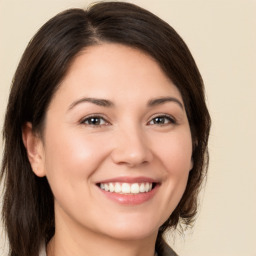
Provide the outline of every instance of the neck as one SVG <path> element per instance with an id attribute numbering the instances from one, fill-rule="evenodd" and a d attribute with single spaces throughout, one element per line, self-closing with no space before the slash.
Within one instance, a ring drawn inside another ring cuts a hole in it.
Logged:
<path id="1" fill-rule="evenodd" d="M 72 255 L 77 256 L 97 256 L 101 255 L 108 256 L 154 256 L 155 252 L 155 245 L 157 234 L 157 232 L 147 237 L 132 239 L 121 239 L 105 235 L 83 228 L 79 224 L 75 225 L 66 219 L 62 221 L 57 221 L 56 219 L 55 226 L 55 234 L 49 243 L 47 247 L 47 256 L 68 256 Z"/>
<path id="2" fill-rule="evenodd" d="M 96 256 L 100 255 L 109 256 L 155 256 L 154 246 L 154 242 L 152 247 L 150 243 L 139 244 L 131 241 L 121 242 L 116 240 L 114 241 L 107 240 L 103 241 L 102 239 L 99 241 L 85 240 L 83 244 L 77 241 L 62 241 L 55 235 L 49 243 L 47 247 L 47 256 L 60 256 L 58 255 L 67 256 L 73 255 L 78 256 Z"/>

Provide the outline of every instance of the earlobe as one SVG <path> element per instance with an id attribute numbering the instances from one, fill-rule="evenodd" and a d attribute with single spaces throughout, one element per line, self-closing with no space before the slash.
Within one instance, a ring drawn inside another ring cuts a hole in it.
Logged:
<path id="1" fill-rule="evenodd" d="M 22 131 L 22 135 L 23 143 L 27 151 L 27 155 L 32 169 L 35 174 L 40 177 L 41 177 L 45 176 L 44 159 L 44 151 L 43 144 L 41 139 L 38 135 L 33 132 L 32 125 L 29 121 L 23 126 Z"/>

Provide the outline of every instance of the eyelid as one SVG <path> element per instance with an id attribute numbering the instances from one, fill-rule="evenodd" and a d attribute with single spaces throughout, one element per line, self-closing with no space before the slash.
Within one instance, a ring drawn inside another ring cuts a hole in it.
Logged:
<path id="1" fill-rule="evenodd" d="M 101 114 L 95 113 L 96 114 L 91 114 L 80 119 L 79 123 L 83 125 L 85 125 L 93 127 L 98 127 L 110 125 L 111 123 L 105 116 Z M 169 122 L 164 124 L 162 124 L 162 126 L 167 125 L 173 125 L 177 124 L 177 122 L 176 118 L 172 115 L 164 113 L 161 113 L 153 115 L 147 123 L 147 125 L 157 125 L 161 126 L 161 124 L 149 124 L 156 118 L 165 118 L 169 120 Z M 85 122 L 89 120 L 91 118 L 97 118 L 103 120 L 104 120 L 104 124 L 86 124 Z"/>
<path id="2" fill-rule="evenodd" d="M 167 118 L 170 122 L 171 123 L 163 124 L 162 125 L 175 124 L 177 124 L 177 122 L 176 118 L 171 115 L 162 113 L 163 114 L 157 114 L 150 118 L 149 122 L 147 124 L 151 125 L 150 124 L 150 122 L 154 120 L 156 118 Z M 158 124 L 158 125 L 162 126 L 160 125 L 162 124 Z M 156 125 L 157 125 L 157 124 L 153 124 Z"/>
<path id="3" fill-rule="evenodd" d="M 111 124 L 104 115 L 95 113 L 96 114 L 91 114 L 82 118 L 79 122 L 79 123 L 83 125 L 87 125 L 93 127 L 98 127 L 105 126 Z M 89 120 L 91 118 L 96 118 L 104 120 L 105 123 L 103 124 L 94 125 L 92 124 L 86 124 L 85 122 Z"/>

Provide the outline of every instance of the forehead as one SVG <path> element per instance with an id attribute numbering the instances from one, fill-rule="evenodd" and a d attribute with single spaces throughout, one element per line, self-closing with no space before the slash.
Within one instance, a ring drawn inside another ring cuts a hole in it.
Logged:
<path id="1" fill-rule="evenodd" d="M 140 50 L 119 44 L 102 44 L 88 47 L 79 53 L 72 63 L 67 73 L 60 86 L 56 96 L 65 95 L 70 98 L 75 98 L 82 94 L 88 97 L 95 97 L 108 98 L 112 100 L 117 100 L 123 97 L 127 99 L 130 94 L 132 98 L 142 98 L 162 96 L 166 96 L 166 94 L 171 94 L 168 96 L 175 96 L 182 100 L 178 89 L 165 74 L 158 63 L 150 55 L 146 54 Z"/>

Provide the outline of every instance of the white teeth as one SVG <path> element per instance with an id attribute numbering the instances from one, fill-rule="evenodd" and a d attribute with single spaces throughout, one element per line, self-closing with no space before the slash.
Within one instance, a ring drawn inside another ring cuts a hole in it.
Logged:
<path id="1" fill-rule="evenodd" d="M 131 193 L 136 194 L 140 193 L 139 192 L 139 184 L 135 183 L 136 184 L 132 184 L 131 187 Z"/>
<path id="2" fill-rule="evenodd" d="M 115 187 L 113 183 L 109 183 L 109 190 L 110 192 L 114 192 L 115 191 Z"/>
<path id="3" fill-rule="evenodd" d="M 135 194 L 148 192 L 152 190 L 152 183 L 147 182 L 143 183 L 121 183 L 115 182 L 117 183 L 110 182 L 112 183 L 100 183 L 100 187 L 101 189 L 109 192 L 113 192 L 123 194 Z"/>
<path id="4" fill-rule="evenodd" d="M 140 186 L 140 192 L 143 192 L 141 193 L 145 192 L 145 186 L 143 182 Z"/>
<path id="5" fill-rule="evenodd" d="M 116 183 L 115 186 L 115 190 L 113 190 L 117 193 L 120 193 L 122 191 L 122 187 L 121 187 L 120 183 Z"/>
<path id="6" fill-rule="evenodd" d="M 145 187 L 145 191 L 148 191 L 149 189 L 149 183 L 146 183 Z"/>
<path id="7" fill-rule="evenodd" d="M 123 183 L 122 186 L 122 193 L 126 194 L 130 193 L 130 191 L 131 189 L 129 184 L 127 183 Z"/>

